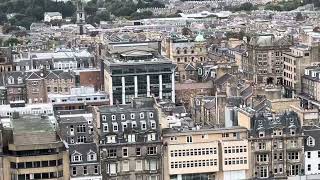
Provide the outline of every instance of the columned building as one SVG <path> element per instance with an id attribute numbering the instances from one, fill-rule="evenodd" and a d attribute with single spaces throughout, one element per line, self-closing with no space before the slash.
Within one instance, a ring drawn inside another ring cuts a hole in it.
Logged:
<path id="1" fill-rule="evenodd" d="M 169 99 L 175 103 L 175 88 L 174 80 L 175 72 L 174 74 L 175 65 L 168 59 L 160 55 L 156 49 L 145 47 L 139 47 L 139 45 L 126 43 L 127 48 L 123 48 L 120 43 L 113 45 L 113 49 L 108 51 L 108 55 L 104 61 L 104 84 L 105 90 L 110 96 L 110 105 L 117 104 L 127 104 L 131 102 L 132 98 L 141 97 L 149 97 L 153 96 L 160 99 Z"/>

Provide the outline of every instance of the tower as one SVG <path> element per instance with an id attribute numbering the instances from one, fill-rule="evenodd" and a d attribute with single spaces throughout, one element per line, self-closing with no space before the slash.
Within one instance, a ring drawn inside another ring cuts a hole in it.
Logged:
<path id="1" fill-rule="evenodd" d="M 81 36 L 83 33 L 83 25 L 85 22 L 85 18 L 84 3 L 83 4 L 82 0 L 77 0 L 76 2 L 77 12 L 76 10 L 77 15 L 77 19 L 76 23 L 79 25 L 80 29 L 79 30 Z"/>

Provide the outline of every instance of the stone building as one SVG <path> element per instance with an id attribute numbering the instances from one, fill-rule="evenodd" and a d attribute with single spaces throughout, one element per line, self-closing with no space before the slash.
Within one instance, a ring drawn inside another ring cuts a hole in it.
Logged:
<path id="1" fill-rule="evenodd" d="M 41 179 L 69 180 L 69 154 L 65 145 L 56 132 L 55 127 L 51 122 L 48 117 L 44 116 L 28 115 L 23 115 L 15 114 L 11 119 L 9 125 L 2 129 L 4 153 L 3 160 L 3 176 L 5 180 L 11 179 L 16 180 Z"/>
<path id="2" fill-rule="evenodd" d="M 141 97 L 149 97 L 153 96 L 160 99 L 169 99 L 175 102 L 175 92 L 174 73 L 175 65 L 168 59 L 159 54 L 159 49 L 143 46 L 148 43 L 116 43 L 111 45 L 108 56 L 106 58 L 103 63 L 104 69 L 104 89 L 110 96 L 110 105 L 119 104 L 126 104 L 131 102 L 132 98 Z"/>
<path id="3" fill-rule="evenodd" d="M 316 66 L 308 66 L 310 67 L 306 67 L 305 70 L 304 74 L 301 79 L 302 79 L 301 84 L 302 88 L 302 92 L 299 95 L 299 97 L 302 101 L 301 106 L 306 109 L 307 109 L 319 108 L 320 96 L 320 92 L 316 89 L 319 89 L 320 87 L 320 67 Z"/>
<path id="4" fill-rule="evenodd" d="M 27 99 L 26 83 L 25 80 L 26 73 L 25 73 L 18 71 L 11 71 L 0 75 L 0 83 L 2 88 L 2 92 L 1 97 L 3 104 L 6 104 L 10 102 L 11 101 L 22 101 L 20 100 L 26 101 Z"/>
<path id="5" fill-rule="evenodd" d="M 301 83 L 302 79 L 300 78 L 304 75 L 305 69 L 306 67 L 310 66 L 313 60 L 312 61 L 311 54 L 311 47 L 309 47 L 305 45 L 297 45 L 290 48 L 291 52 L 284 52 L 283 55 L 284 70 L 283 71 L 283 84 L 285 88 L 285 97 L 289 98 L 293 97 L 297 94 L 301 94 Z"/>
<path id="6" fill-rule="evenodd" d="M 45 74 L 42 72 L 40 71 L 37 71 L 29 73 L 25 80 L 26 84 L 26 88 L 28 103 L 42 103 L 47 102 L 47 90 L 45 80 Z"/>
<path id="7" fill-rule="evenodd" d="M 250 176 L 249 172 L 250 148 L 247 138 L 247 129 L 242 127 L 224 128 L 200 127 L 192 127 L 184 128 L 184 127 L 173 129 L 163 129 L 163 140 L 164 144 L 163 151 L 163 164 L 164 180 L 196 179 L 206 180 L 219 179 L 233 179 L 235 180 L 246 179 Z"/>
<path id="8" fill-rule="evenodd" d="M 73 73 L 74 72 L 68 71 L 54 70 L 56 71 L 49 71 L 46 76 L 45 79 L 46 89 L 48 94 L 70 94 L 70 90 L 75 87 L 75 77 Z"/>
<path id="9" fill-rule="evenodd" d="M 194 39 L 190 39 L 183 37 L 172 36 L 166 39 L 162 42 L 162 50 L 166 55 L 170 59 L 177 64 L 176 79 L 179 83 L 189 79 L 194 80 L 198 80 L 196 65 L 207 61 L 208 55 L 205 39 L 202 34 L 198 34 Z"/>
<path id="10" fill-rule="evenodd" d="M 103 179 L 111 179 L 126 180 L 131 179 L 142 180 L 146 179 L 151 180 L 159 180 L 163 179 L 161 170 L 162 164 L 161 157 L 162 151 L 161 147 L 159 122 L 157 110 L 154 106 L 154 98 L 134 98 L 134 99 L 131 105 L 107 106 L 96 107 L 94 111 L 95 122 L 94 120 L 95 142 L 99 142 L 99 147 L 101 159 L 101 169 Z"/>
<path id="11" fill-rule="evenodd" d="M 289 52 L 292 45 L 292 39 L 286 36 L 282 37 L 278 37 L 274 35 L 266 34 L 268 35 L 254 35 L 250 40 L 247 47 L 248 49 L 248 58 L 246 62 L 242 62 L 242 67 L 247 78 L 253 81 L 258 84 L 274 84 L 274 85 L 282 83 L 283 67 L 283 52 Z"/>
<path id="12" fill-rule="evenodd" d="M 92 125 L 92 120 L 90 123 L 81 115 L 74 114 L 72 115 L 64 115 L 58 119 L 59 127 L 59 133 L 62 139 L 68 144 L 70 156 L 70 172 L 71 180 L 101 180 L 102 178 L 100 174 L 100 167 L 98 150 L 97 146 L 93 141 L 93 129 L 89 127 Z"/>
<path id="13" fill-rule="evenodd" d="M 320 144 L 319 140 L 320 128 L 317 126 L 305 126 L 304 128 L 303 126 L 305 137 L 304 147 L 305 153 L 305 174 L 307 175 L 307 179 L 320 179 Z"/>
<path id="14" fill-rule="evenodd" d="M 0 72 L 9 72 L 14 70 L 13 61 L 13 53 L 11 48 L 7 47 L 1 47 L 0 50 Z"/>
<path id="15" fill-rule="evenodd" d="M 272 114 L 269 112 L 263 112 L 245 120 L 243 119 L 239 120 L 239 125 L 244 127 L 244 123 L 250 123 L 252 127 L 249 140 L 252 148 L 251 153 L 252 174 L 254 178 L 270 178 L 275 179 L 279 178 L 281 179 L 289 177 L 299 176 L 305 174 L 304 165 L 304 139 L 301 125 L 297 114 L 291 111 L 280 114 Z"/>

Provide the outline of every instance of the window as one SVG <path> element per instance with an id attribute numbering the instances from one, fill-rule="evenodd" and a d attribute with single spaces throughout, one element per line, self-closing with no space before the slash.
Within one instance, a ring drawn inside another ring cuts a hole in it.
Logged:
<path id="1" fill-rule="evenodd" d="M 94 173 L 97 174 L 99 173 L 98 166 L 94 166 Z"/>
<path id="2" fill-rule="evenodd" d="M 299 173 L 299 165 L 295 164 L 297 165 L 290 165 L 290 166 L 289 170 L 290 169 L 289 173 L 290 171 L 289 175 L 294 176 L 294 175 L 298 175 Z"/>
<path id="3" fill-rule="evenodd" d="M 310 171 L 311 171 L 311 164 L 308 164 L 307 166 L 307 170 Z"/>
<path id="4" fill-rule="evenodd" d="M 131 119 L 135 119 L 135 114 L 133 113 L 131 113 L 130 117 L 131 115 Z"/>
<path id="5" fill-rule="evenodd" d="M 72 158 L 72 162 L 81 162 L 82 160 L 82 155 L 73 155 Z"/>
<path id="6" fill-rule="evenodd" d="M 320 170 L 320 164 L 318 164 L 318 170 Z"/>
<path id="7" fill-rule="evenodd" d="M 177 137 L 173 136 L 175 137 L 170 137 L 170 141 L 176 141 L 177 139 Z"/>
<path id="8" fill-rule="evenodd" d="M 116 132 L 118 131 L 118 125 L 119 124 L 115 123 L 113 125 L 113 131 Z"/>
<path id="9" fill-rule="evenodd" d="M 187 140 L 186 138 L 187 143 L 192 143 L 192 136 L 187 136 Z"/>
<path id="10" fill-rule="evenodd" d="M 266 166 L 261 166 L 257 168 L 258 172 L 258 176 L 261 178 L 267 178 L 268 176 L 268 167 Z"/>
<path id="11" fill-rule="evenodd" d="M 313 142 L 315 142 L 314 138 L 310 136 L 307 138 L 307 145 L 312 147 L 316 144 Z"/>
<path id="12" fill-rule="evenodd" d="M 103 132 L 108 132 L 108 124 L 104 123 L 103 124 Z"/>
<path id="13" fill-rule="evenodd" d="M 150 155 L 156 155 L 157 151 L 157 148 L 155 147 L 148 147 L 147 150 L 147 154 Z"/>
<path id="14" fill-rule="evenodd" d="M 258 162 L 267 162 L 268 160 L 268 155 L 266 154 L 259 154 L 259 156 L 258 154 L 256 158 Z"/>
<path id="15" fill-rule="evenodd" d="M 72 167 L 72 175 L 76 176 L 75 175 L 77 174 L 76 167 Z"/>
<path id="16" fill-rule="evenodd" d="M 112 136 L 107 136 L 107 143 L 116 143 L 116 136 L 114 135 L 110 135 Z"/>
<path id="17" fill-rule="evenodd" d="M 208 134 L 203 134 L 202 137 L 202 139 L 208 139 Z"/>
<path id="18" fill-rule="evenodd" d="M 107 173 L 108 171 L 110 175 L 116 175 L 117 169 L 117 164 L 113 163 L 112 164 L 108 164 L 107 171 Z"/>
<path id="19" fill-rule="evenodd" d="M 295 135 L 296 130 L 294 129 L 290 129 L 290 135 L 293 136 Z"/>
<path id="20" fill-rule="evenodd" d="M 136 171 L 142 171 L 142 160 L 136 160 Z"/>
<path id="21" fill-rule="evenodd" d="M 88 153 L 87 157 L 88 161 L 96 161 L 97 160 L 97 156 L 96 153 L 95 153 L 91 151 L 91 152 Z"/>
<path id="22" fill-rule="evenodd" d="M 122 156 L 124 157 L 128 157 L 128 148 L 123 148 L 122 151 Z"/>
<path id="23" fill-rule="evenodd" d="M 107 152 L 107 157 L 117 157 L 116 149 L 108 149 Z"/>
<path id="24" fill-rule="evenodd" d="M 154 116 L 154 115 L 151 111 L 149 114 L 150 119 L 151 118 L 155 117 Z"/>
<path id="25" fill-rule="evenodd" d="M 129 143 L 134 142 L 136 141 L 136 139 L 135 134 L 129 134 L 128 137 L 128 142 L 131 142 Z"/>
<path id="26" fill-rule="evenodd" d="M 142 121 L 141 122 L 141 130 L 146 130 L 146 122 Z"/>
<path id="27" fill-rule="evenodd" d="M 144 113 L 142 111 L 140 114 L 140 119 L 144 119 Z"/>
<path id="28" fill-rule="evenodd" d="M 320 151 L 318 151 L 318 158 L 320 158 Z"/>
<path id="29" fill-rule="evenodd" d="M 86 132 L 86 125 L 84 124 L 82 125 L 77 125 L 77 131 L 78 133 L 82 133 Z"/>
<path id="30" fill-rule="evenodd" d="M 122 164 L 122 171 L 129 171 L 129 161 L 125 160 L 127 161 L 123 161 Z"/>
<path id="31" fill-rule="evenodd" d="M 151 129 L 156 129 L 156 123 L 155 122 L 151 122 Z"/>
<path id="32" fill-rule="evenodd" d="M 111 117 L 114 122 L 116 119 L 116 115 L 112 115 Z"/>
<path id="33" fill-rule="evenodd" d="M 229 137 L 229 133 L 222 133 L 222 137 Z"/>
<path id="34" fill-rule="evenodd" d="M 137 126 L 136 122 L 134 121 L 132 121 L 132 128 L 136 128 Z"/>
<path id="35" fill-rule="evenodd" d="M 136 148 L 136 156 L 141 156 L 141 148 Z"/>
<path id="36" fill-rule="evenodd" d="M 121 114 L 121 120 L 125 120 L 125 114 Z"/>
<path id="37" fill-rule="evenodd" d="M 88 174 L 87 166 L 83 166 L 83 174 L 86 175 Z"/>
<path id="38" fill-rule="evenodd" d="M 157 160 L 152 159 L 150 160 L 146 160 L 145 164 L 146 168 L 145 166 L 146 170 L 151 170 L 152 171 L 157 170 Z"/>
<path id="39" fill-rule="evenodd" d="M 86 136 L 78 136 L 77 139 L 78 144 L 79 142 L 84 143 L 86 142 Z"/>
<path id="40" fill-rule="evenodd" d="M 264 131 L 260 131 L 259 133 L 259 137 L 264 137 Z"/>
<path id="41" fill-rule="evenodd" d="M 258 149 L 260 150 L 264 150 L 266 147 L 265 143 L 258 143 Z"/>
<path id="42" fill-rule="evenodd" d="M 147 140 L 150 141 L 155 141 L 156 139 L 156 133 L 151 133 L 147 135 Z"/>
<path id="43" fill-rule="evenodd" d="M 102 115 L 102 120 L 104 121 L 108 120 L 107 119 L 105 115 Z"/>
<path id="44" fill-rule="evenodd" d="M 8 79 L 8 84 L 14 84 L 14 78 L 10 76 Z"/>
<path id="45" fill-rule="evenodd" d="M 307 158 L 311 158 L 311 152 L 307 152 Z"/>
<path id="46" fill-rule="evenodd" d="M 299 152 L 289 152 L 288 155 L 288 159 L 291 160 L 299 160 Z"/>

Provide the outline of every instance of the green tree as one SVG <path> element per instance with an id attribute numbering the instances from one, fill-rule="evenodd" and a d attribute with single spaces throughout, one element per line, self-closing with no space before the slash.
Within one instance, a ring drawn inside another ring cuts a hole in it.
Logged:
<path id="1" fill-rule="evenodd" d="M 20 41 L 16 38 L 11 38 L 7 39 L 4 43 L 5 48 L 6 47 L 16 45 L 20 43 Z"/>

